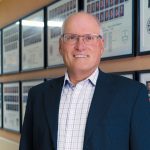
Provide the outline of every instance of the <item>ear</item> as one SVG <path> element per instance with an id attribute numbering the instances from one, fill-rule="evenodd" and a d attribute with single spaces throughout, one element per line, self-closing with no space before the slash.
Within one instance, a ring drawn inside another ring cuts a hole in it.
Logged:
<path id="1" fill-rule="evenodd" d="M 59 52 L 62 57 L 62 41 L 60 37 L 59 39 Z"/>
<path id="2" fill-rule="evenodd" d="M 100 46 L 101 56 L 104 52 L 104 39 L 101 39 L 100 42 Z"/>

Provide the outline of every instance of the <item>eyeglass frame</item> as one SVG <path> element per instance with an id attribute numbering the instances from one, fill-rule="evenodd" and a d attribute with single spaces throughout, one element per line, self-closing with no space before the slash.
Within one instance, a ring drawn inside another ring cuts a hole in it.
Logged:
<path id="1" fill-rule="evenodd" d="M 65 33 L 63 34 L 62 34 L 60 38 L 64 41 L 63 42 L 70 44 L 76 44 L 79 40 L 81 36 L 83 41 L 83 42 L 87 44 L 89 43 L 84 40 L 86 40 L 85 37 L 88 36 L 96 37 L 96 40 L 101 39 L 103 39 L 103 36 L 99 34 L 87 34 L 81 35 L 70 33 Z M 76 40 L 77 41 L 72 41 L 72 43 L 64 40 L 65 39 L 64 36 L 66 35 L 73 35 L 77 37 Z"/>

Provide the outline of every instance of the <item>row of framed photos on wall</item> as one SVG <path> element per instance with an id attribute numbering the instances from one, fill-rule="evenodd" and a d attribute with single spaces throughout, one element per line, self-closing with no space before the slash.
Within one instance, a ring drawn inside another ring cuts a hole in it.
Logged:
<path id="1" fill-rule="evenodd" d="M 150 37 L 150 0 L 139 0 L 137 1 L 131 0 L 69 0 L 58 0 L 60 1 L 55 1 L 49 5 L 33 13 L 28 15 L 13 23 L 5 27 L 0 30 L 0 59 L 1 65 L 0 73 L 3 74 L 14 73 L 22 71 L 27 71 L 41 69 L 63 65 L 63 61 L 59 53 L 59 38 L 61 34 L 61 28 L 64 21 L 66 17 L 73 13 L 78 11 L 83 10 L 94 15 L 98 18 L 101 23 L 105 43 L 104 45 L 105 51 L 102 59 L 109 59 L 139 55 L 144 54 L 150 54 L 150 43 L 149 45 Z"/>
<path id="2" fill-rule="evenodd" d="M 11 131 L 20 132 L 22 126 L 25 113 L 26 107 L 27 102 L 28 92 L 30 88 L 43 82 L 45 81 L 41 79 L 39 80 L 34 80 L 18 82 L 12 82 L 0 84 L 1 90 L 1 100 L 0 104 L 1 108 L 0 120 L 0 127 Z"/>
<path id="3" fill-rule="evenodd" d="M 26 107 L 28 95 L 28 90 L 29 92 L 30 88 L 43 82 L 46 82 L 51 79 L 41 79 L 37 80 L 23 81 L 4 83 L 1 83 L 0 86 L 0 127 L 11 131 L 18 132 L 18 134 L 21 130 L 22 125 L 23 123 Z M 144 71 L 140 72 L 126 72 L 114 73 L 134 80 L 136 80 L 146 85 L 149 95 L 149 101 L 150 99 L 150 71 Z"/>

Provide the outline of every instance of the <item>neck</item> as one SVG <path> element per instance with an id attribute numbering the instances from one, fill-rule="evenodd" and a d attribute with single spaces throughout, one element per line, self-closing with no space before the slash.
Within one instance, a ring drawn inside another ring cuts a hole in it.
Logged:
<path id="1" fill-rule="evenodd" d="M 85 72 L 83 71 L 76 72 L 68 71 L 68 74 L 69 78 L 73 85 L 75 85 L 79 82 L 89 77 L 95 70 L 92 70 L 88 72 L 86 70 Z"/>

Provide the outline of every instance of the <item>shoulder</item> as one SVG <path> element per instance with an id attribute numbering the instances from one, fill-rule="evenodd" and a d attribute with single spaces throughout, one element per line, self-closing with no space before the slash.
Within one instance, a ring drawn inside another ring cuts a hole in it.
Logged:
<path id="1" fill-rule="evenodd" d="M 49 80 L 46 81 L 37 85 L 32 87 L 29 92 L 31 93 L 32 92 L 36 93 L 35 92 L 37 93 L 40 92 L 41 93 L 43 91 L 47 90 L 52 87 L 57 86 L 61 86 L 63 84 L 64 80 L 64 76 L 63 76 Z"/>
<path id="2" fill-rule="evenodd" d="M 145 85 L 137 81 L 121 76 L 115 74 L 107 73 L 103 73 L 102 71 L 103 80 L 106 80 L 104 81 L 103 82 L 100 75 L 99 78 L 98 86 L 104 86 L 108 93 L 113 93 L 114 96 L 119 98 L 118 99 L 118 100 L 122 100 L 122 102 L 125 98 L 125 101 L 129 103 L 133 102 L 134 103 L 138 98 L 142 100 L 143 102 L 143 99 L 146 99 L 147 102 L 148 98 L 148 93 L 147 89 Z"/>
<path id="3" fill-rule="evenodd" d="M 100 71 L 100 77 L 98 78 L 101 78 L 101 75 L 105 77 L 102 78 L 105 79 L 107 83 L 108 84 L 114 87 L 115 89 L 115 86 L 118 90 L 118 88 L 121 89 L 128 91 L 129 90 L 133 90 L 131 91 L 135 90 L 139 90 L 139 88 L 145 88 L 146 90 L 146 86 L 143 84 L 137 81 L 130 79 L 129 78 L 114 74 L 110 73 L 105 73 Z"/>

